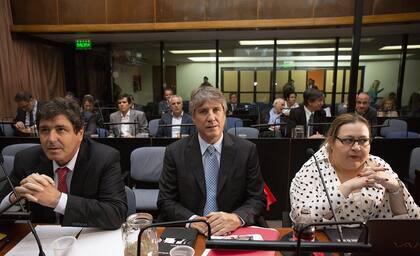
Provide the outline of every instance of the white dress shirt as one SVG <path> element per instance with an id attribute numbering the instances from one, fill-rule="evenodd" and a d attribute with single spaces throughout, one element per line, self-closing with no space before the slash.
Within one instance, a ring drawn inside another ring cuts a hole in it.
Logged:
<path id="1" fill-rule="evenodd" d="M 307 132 L 306 137 L 310 137 L 310 131 L 308 123 L 309 125 L 309 121 L 311 114 L 314 114 L 314 112 L 311 112 L 305 105 L 304 107 L 306 119 Z"/>
<path id="2" fill-rule="evenodd" d="M 181 136 L 181 126 L 172 126 L 172 138 L 177 138 Z M 181 114 L 179 117 L 175 117 L 172 113 L 172 125 L 181 124 L 182 124 L 183 110 Z"/>
<path id="3" fill-rule="evenodd" d="M 121 135 L 126 136 L 126 135 L 130 135 L 130 125 L 128 124 L 121 124 Z M 130 111 L 129 109 L 125 116 L 121 112 L 121 121 L 122 123 L 126 123 L 130 122 Z"/>

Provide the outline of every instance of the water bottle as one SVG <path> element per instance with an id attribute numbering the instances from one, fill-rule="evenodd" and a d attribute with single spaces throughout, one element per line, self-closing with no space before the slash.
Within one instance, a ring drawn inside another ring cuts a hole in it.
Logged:
<path id="1" fill-rule="evenodd" d="M 301 210 L 300 215 L 295 221 L 293 225 L 293 239 L 296 240 L 299 238 L 298 235 L 300 230 L 304 229 L 305 230 L 301 233 L 301 240 L 303 241 L 310 242 L 314 242 L 315 240 L 315 227 L 312 226 L 305 229 L 305 226 L 312 223 L 311 214 L 311 210 L 307 207 L 303 207 Z"/>

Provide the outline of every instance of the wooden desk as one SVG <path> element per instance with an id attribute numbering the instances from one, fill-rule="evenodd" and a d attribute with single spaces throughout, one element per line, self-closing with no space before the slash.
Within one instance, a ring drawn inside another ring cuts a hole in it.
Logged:
<path id="1" fill-rule="evenodd" d="M 25 224 L 8 224 L 0 226 L 0 232 L 7 234 L 10 240 L 4 248 L 0 250 L 0 255 L 4 255 L 10 250 L 21 240 L 30 232 L 30 228 Z M 205 249 L 205 242 L 206 238 L 202 235 L 199 235 L 197 239 L 195 247 L 196 255 L 202 255 Z M 280 232 L 280 237 L 282 237 L 290 232 L 292 228 L 280 228 L 276 229 Z M 317 232 L 316 236 L 318 240 L 323 241 L 329 241 L 325 234 L 321 232 Z M 164 229 L 165 228 L 158 228 L 158 235 L 160 236 Z M 281 255 L 279 252 L 277 255 Z"/>

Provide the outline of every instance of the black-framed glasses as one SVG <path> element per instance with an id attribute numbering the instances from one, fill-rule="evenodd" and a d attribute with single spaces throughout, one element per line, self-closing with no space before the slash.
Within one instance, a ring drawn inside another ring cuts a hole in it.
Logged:
<path id="1" fill-rule="evenodd" d="M 337 136 L 334 137 L 339 140 L 343 145 L 348 146 L 352 146 L 357 142 L 359 146 L 361 146 L 365 147 L 369 145 L 371 145 L 370 144 L 372 140 L 371 138 L 364 138 L 366 137 L 359 138 L 355 139 L 357 138 L 349 137 L 341 138 Z"/>

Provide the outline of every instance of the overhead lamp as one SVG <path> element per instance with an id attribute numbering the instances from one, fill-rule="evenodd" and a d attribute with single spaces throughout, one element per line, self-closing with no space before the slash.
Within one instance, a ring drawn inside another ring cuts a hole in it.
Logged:
<path id="1" fill-rule="evenodd" d="M 278 52 L 335 52 L 335 48 L 331 47 L 327 47 L 329 48 L 287 48 L 289 49 L 281 48 L 277 49 Z M 343 52 L 346 51 L 350 51 L 353 49 L 349 47 L 343 47 L 338 49 L 338 50 Z"/>
<path id="2" fill-rule="evenodd" d="M 393 45 L 389 46 L 385 46 L 380 48 L 379 50 L 401 50 L 402 48 L 402 46 L 400 45 Z M 420 49 L 420 45 L 407 45 L 407 49 Z"/>
<path id="3" fill-rule="evenodd" d="M 277 45 L 290 45 L 315 44 L 333 44 L 335 43 L 335 39 L 298 39 L 294 40 L 277 40 Z M 239 43 L 241 45 L 274 45 L 274 40 L 240 40 Z M 340 43 L 350 43 L 352 42 L 352 38 L 342 38 L 344 39 L 340 39 Z M 373 38 L 363 38 L 362 37 L 361 42 L 369 42 L 373 40 L 375 39 Z"/>
<path id="4" fill-rule="evenodd" d="M 175 54 L 199 54 L 212 53 L 216 53 L 216 49 L 199 49 L 195 50 L 169 50 L 170 53 Z M 220 51 L 219 49 L 219 53 L 222 53 L 221 49 Z"/>

